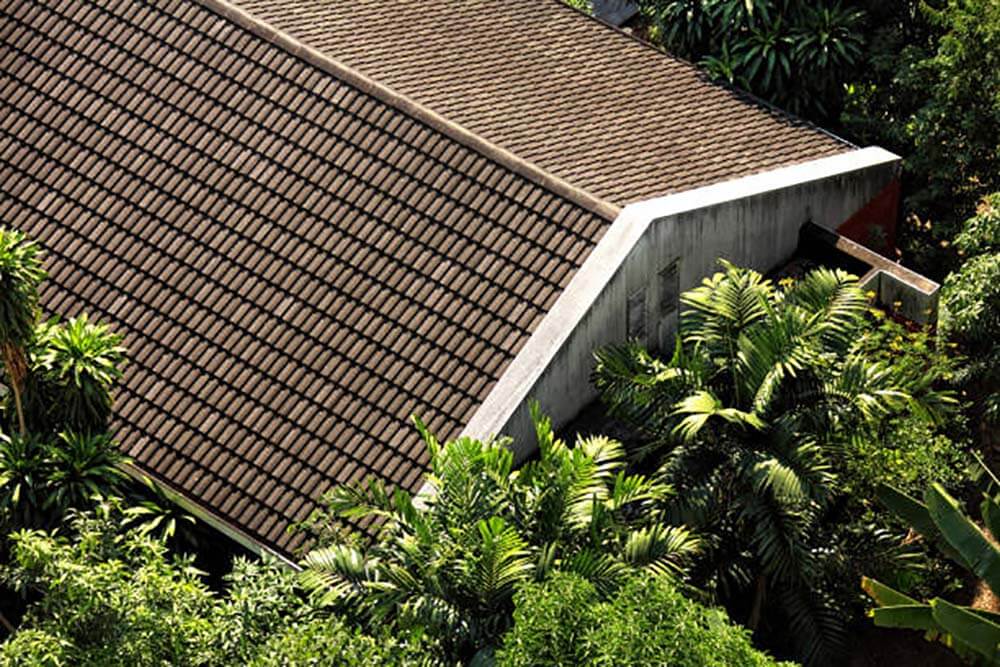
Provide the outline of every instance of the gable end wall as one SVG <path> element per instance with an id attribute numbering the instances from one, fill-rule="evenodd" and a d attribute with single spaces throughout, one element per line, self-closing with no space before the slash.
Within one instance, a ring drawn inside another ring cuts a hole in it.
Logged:
<path id="1" fill-rule="evenodd" d="M 501 434 L 512 436 L 519 460 L 531 454 L 536 446 L 527 404 L 536 398 L 557 427 L 566 423 L 597 396 L 590 381 L 594 349 L 627 339 L 629 297 L 645 289 L 646 344 L 654 348 L 671 349 L 680 309 L 664 309 L 663 290 L 671 288 L 667 280 L 659 280 L 660 273 L 677 260 L 676 288 L 684 292 L 718 269 L 717 257 L 766 272 L 787 260 L 796 250 L 800 227 L 809 220 L 833 230 L 872 200 L 899 175 L 899 157 L 881 149 L 871 148 L 635 204 L 626 207 L 470 422 L 464 433 L 477 437 Z"/>

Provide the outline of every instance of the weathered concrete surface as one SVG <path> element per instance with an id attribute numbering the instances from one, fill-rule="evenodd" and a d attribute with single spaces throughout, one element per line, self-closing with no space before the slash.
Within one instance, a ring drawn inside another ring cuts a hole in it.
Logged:
<path id="1" fill-rule="evenodd" d="M 679 290 L 688 290 L 717 269 L 717 258 L 725 258 L 737 264 L 767 271 L 788 259 L 797 248 L 799 228 L 809 220 L 833 230 L 882 191 L 899 173 L 899 157 L 878 148 L 870 148 L 630 205 L 625 208 L 467 426 L 465 434 L 481 438 L 500 433 L 513 436 L 515 452 L 522 459 L 536 447 L 527 403 L 536 397 L 558 428 L 597 396 L 589 380 L 596 348 L 626 339 L 626 305 L 629 294 L 646 289 L 647 346 L 669 348 L 676 330 L 677 310 L 661 318 L 661 287 L 656 277 L 662 269 L 679 260 Z"/>

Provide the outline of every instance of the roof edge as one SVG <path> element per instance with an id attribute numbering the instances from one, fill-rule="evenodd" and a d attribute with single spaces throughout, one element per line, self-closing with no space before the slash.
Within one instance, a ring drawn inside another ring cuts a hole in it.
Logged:
<path id="1" fill-rule="evenodd" d="M 283 31 L 276 28 L 227 0 L 195 0 L 200 4 L 243 28 L 372 96 L 469 148 L 515 172 L 519 175 L 609 221 L 613 221 L 619 214 L 621 207 L 593 195 L 453 122 L 427 107 L 397 92 Z"/>
<path id="2" fill-rule="evenodd" d="M 771 113 L 797 126 L 823 134 L 850 149 L 861 150 L 860 146 L 812 121 L 780 107 L 747 90 L 739 87 L 732 83 L 711 78 L 705 70 L 694 62 L 643 39 L 637 35 L 605 21 L 570 4 L 563 0 L 552 0 L 570 11 L 578 14 L 621 36 L 657 53 L 661 56 L 674 60 L 694 70 L 710 84 L 728 91 L 739 98 L 744 103 L 761 107 Z"/>
<path id="3" fill-rule="evenodd" d="M 462 431 L 465 436 L 486 439 L 501 435 L 524 402 L 529 399 L 539 380 L 622 265 L 631 251 L 655 221 L 745 198 L 764 195 L 768 193 L 889 164 L 899 163 L 900 157 L 879 147 L 867 148 L 822 158 L 630 204 L 626 206 L 601 239 L 478 408 Z M 521 448 L 514 448 L 519 455 L 527 453 Z"/>
<path id="4" fill-rule="evenodd" d="M 251 535 L 230 521 L 223 518 L 214 511 L 178 489 L 171 483 L 157 474 L 134 462 L 126 462 L 118 467 L 127 475 L 138 482 L 143 483 L 145 478 L 157 485 L 166 498 L 204 523 L 250 551 L 260 556 L 267 555 L 275 559 L 284 566 L 294 570 L 303 569 L 284 552 Z"/>

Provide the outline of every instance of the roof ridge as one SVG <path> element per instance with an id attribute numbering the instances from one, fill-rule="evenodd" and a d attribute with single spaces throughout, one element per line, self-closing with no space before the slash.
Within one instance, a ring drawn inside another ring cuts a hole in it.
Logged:
<path id="1" fill-rule="evenodd" d="M 609 221 L 613 221 L 621 211 L 621 207 L 586 191 L 476 134 L 427 107 L 377 81 L 255 16 L 228 0 L 195 0 L 200 4 L 247 30 L 372 96 L 384 103 L 416 119 L 452 139 L 513 171 L 519 175 Z"/>

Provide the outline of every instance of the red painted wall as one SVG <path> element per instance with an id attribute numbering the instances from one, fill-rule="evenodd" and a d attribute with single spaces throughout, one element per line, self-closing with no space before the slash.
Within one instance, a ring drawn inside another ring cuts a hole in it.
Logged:
<path id="1" fill-rule="evenodd" d="M 901 197 L 901 185 L 898 177 L 890 182 L 880 193 L 836 229 L 839 234 L 889 257 L 896 246 L 896 229 Z"/>

